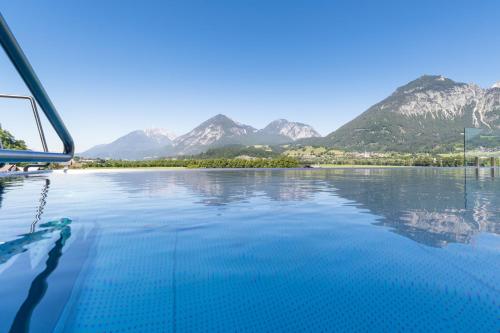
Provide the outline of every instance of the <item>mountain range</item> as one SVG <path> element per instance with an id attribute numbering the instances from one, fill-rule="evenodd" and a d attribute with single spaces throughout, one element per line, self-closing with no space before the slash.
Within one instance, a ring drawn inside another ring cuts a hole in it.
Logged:
<path id="1" fill-rule="evenodd" d="M 264 128 L 259 130 L 251 126 L 239 123 L 222 114 L 218 114 L 202 123 L 186 134 L 176 137 L 168 131 L 159 129 L 137 130 L 127 134 L 108 144 L 98 145 L 78 155 L 85 157 L 94 157 L 117 159 L 149 159 L 170 156 L 199 154 L 209 149 L 233 144 L 252 145 L 262 144 L 275 145 L 293 142 L 304 138 L 321 137 L 311 126 L 301 123 L 280 119 L 272 122 Z"/>
<path id="2" fill-rule="evenodd" d="M 186 134 L 177 137 L 163 130 L 140 130 L 132 132 L 108 144 L 96 146 L 78 155 L 86 157 L 95 157 L 119 159 L 138 159 L 197 154 L 213 148 L 236 144 L 247 145 L 280 145 L 284 144 L 305 145 L 319 145 L 354 151 L 395 151 L 410 152 L 433 151 L 451 151 L 463 141 L 463 128 L 468 127 L 500 129 L 500 82 L 485 90 L 474 84 L 460 83 L 439 75 L 425 75 L 396 89 L 389 97 L 374 105 L 360 115 L 333 132 L 323 137 L 309 125 L 280 119 L 272 122 L 264 128 L 259 130 L 247 125 L 239 123 L 221 114 L 207 120 Z"/>

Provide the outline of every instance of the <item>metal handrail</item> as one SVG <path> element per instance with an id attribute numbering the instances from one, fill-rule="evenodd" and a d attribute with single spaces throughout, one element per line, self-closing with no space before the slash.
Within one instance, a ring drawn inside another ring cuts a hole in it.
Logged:
<path id="1" fill-rule="evenodd" d="M 42 145 L 44 152 L 48 152 L 48 147 L 46 141 L 45 136 L 41 122 L 36 105 L 36 103 L 32 96 L 28 96 L 18 95 L 4 94 L 0 94 L 0 98 L 4 98 L 19 99 L 27 100 L 30 102 L 37 127 L 40 137 L 42 144 Z"/>
<path id="2" fill-rule="evenodd" d="M 0 162 L 65 162 L 71 160 L 74 154 L 74 142 L 58 113 L 25 55 L 8 26 L 2 15 L 0 13 L 0 42 L 10 60 L 27 86 L 36 101 L 41 108 L 48 120 L 63 143 L 64 149 L 63 153 L 53 153 L 45 151 L 41 152 L 37 151 L 0 149 Z"/>

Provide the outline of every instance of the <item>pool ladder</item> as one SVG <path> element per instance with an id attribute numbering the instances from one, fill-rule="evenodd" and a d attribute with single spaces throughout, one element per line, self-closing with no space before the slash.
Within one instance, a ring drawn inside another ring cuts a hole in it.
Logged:
<path id="1" fill-rule="evenodd" d="M 0 42 L 5 52 L 30 91 L 33 96 L 10 95 L 0 94 L 0 98 L 12 98 L 29 100 L 34 114 L 36 124 L 42 141 L 43 151 L 17 150 L 5 149 L 0 145 L 0 164 L 24 162 L 33 163 L 46 163 L 42 165 L 38 164 L 33 164 L 33 166 L 43 166 L 53 162 L 66 162 L 72 160 L 74 153 L 74 143 L 70 134 L 29 62 L 8 26 L 2 15 L 0 13 Z M 48 151 L 46 141 L 37 108 L 37 102 L 51 125 L 61 140 L 64 148 L 62 153 L 53 153 Z"/>

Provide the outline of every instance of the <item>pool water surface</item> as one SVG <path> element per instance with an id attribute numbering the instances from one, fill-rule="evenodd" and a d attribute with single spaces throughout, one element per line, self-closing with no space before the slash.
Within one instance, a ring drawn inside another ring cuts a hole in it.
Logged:
<path id="1" fill-rule="evenodd" d="M 283 170 L 198 170 L 72 171 L 36 176 L 0 179 L 0 332 L 361 332 L 498 332 L 500 327 L 500 180 L 485 170 L 476 175 L 473 169 L 465 175 L 463 169 L 397 168 L 387 169 Z"/>

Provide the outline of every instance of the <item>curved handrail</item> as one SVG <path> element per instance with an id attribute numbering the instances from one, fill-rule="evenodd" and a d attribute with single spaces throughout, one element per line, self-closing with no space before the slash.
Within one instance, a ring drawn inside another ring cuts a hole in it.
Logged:
<path id="1" fill-rule="evenodd" d="M 65 162 L 70 160 L 74 154 L 74 143 L 71 136 L 33 69 L 24 53 L 14 37 L 2 15 L 0 13 L 0 42 L 6 53 L 27 86 L 34 98 L 41 108 L 50 123 L 63 143 L 64 149 L 64 153 L 56 153 L 32 151 L 0 149 L 0 162 Z"/>

